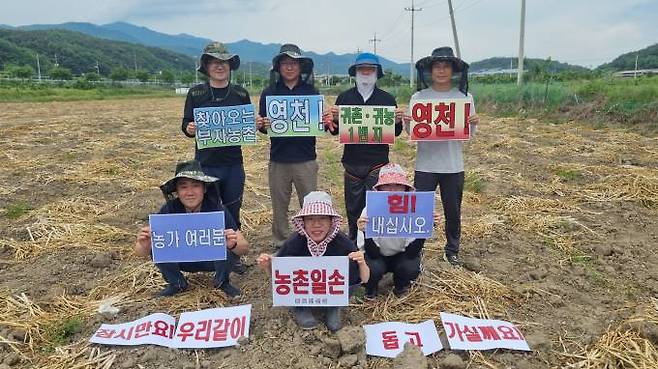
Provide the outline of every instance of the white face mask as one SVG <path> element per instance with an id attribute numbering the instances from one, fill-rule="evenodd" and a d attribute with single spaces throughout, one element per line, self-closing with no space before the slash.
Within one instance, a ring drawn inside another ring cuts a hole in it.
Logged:
<path id="1" fill-rule="evenodd" d="M 368 100 L 372 94 L 374 90 L 377 79 L 377 73 L 372 73 L 368 75 L 363 74 L 357 71 L 356 74 L 356 86 L 358 91 L 364 99 L 364 102 Z"/>

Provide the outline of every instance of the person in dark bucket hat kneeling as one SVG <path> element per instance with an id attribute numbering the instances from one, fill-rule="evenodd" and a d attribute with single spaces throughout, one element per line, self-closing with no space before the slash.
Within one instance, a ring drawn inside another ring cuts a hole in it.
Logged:
<path id="1" fill-rule="evenodd" d="M 161 263 L 156 264 L 168 286 L 158 294 L 162 296 L 171 296 L 188 288 L 188 282 L 180 271 L 193 272 L 215 272 L 213 283 L 215 287 L 223 291 L 231 298 L 239 296 L 240 290 L 231 284 L 229 278 L 232 264 L 239 255 L 244 255 L 248 251 L 249 245 L 239 230 L 236 222 L 229 211 L 228 213 L 221 203 L 207 193 L 218 190 L 215 184 L 217 178 L 205 174 L 202 170 L 199 162 L 194 160 L 179 163 L 176 167 L 175 176 L 161 185 L 160 188 L 167 201 L 160 209 L 159 214 L 190 213 L 203 212 L 224 211 L 226 244 L 228 251 L 226 260 L 221 260 L 201 262 Z M 139 256 L 151 258 L 151 230 L 149 226 L 140 228 L 135 245 L 135 253 Z"/>
<path id="2" fill-rule="evenodd" d="M 461 232 L 461 205 L 465 179 L 462 146 L 462 141 L 418 141 L 417 145 L 416 162 L 414 185 L 417 191 L 435 191 L 439 186 L 444 215 L 446 243 L 444 250 L 444 260 L 454 266 L 461 266 L 462 264 L 458 256 Z M 417 80 L 417 92 L 411 97 L 411 101 L 418 100 L 449 99 L 466 97 L 472 100 L 472 96 L 468 91 L 468 64 L 454 55 L 452 48 L 448 47 L 441 47 L 434 49 L 431 55 L 423 58 L 416 62 Z M 471 136 L 475 134 L 476 126 L 479 122 L 479 118 L 475 113 L 474 104 L 471 102 L 469 120 Z M 404 119 L 406 124 L 405 128 L 409 133 L 409 124 L 411 117 L 406 115 Z"/>

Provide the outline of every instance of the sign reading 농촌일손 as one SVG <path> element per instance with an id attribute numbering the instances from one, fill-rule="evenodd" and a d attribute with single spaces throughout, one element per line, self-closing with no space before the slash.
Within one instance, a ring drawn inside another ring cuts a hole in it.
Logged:
<path id="1" fill-rule="evenodd" d="M 207 107 L 194 109 L 194 120 L 196 124 L 196 132 L 195 137 L 198 149 L 217 147 L 247 145 L 251 145 L 256 144 L 256 128 L 254 110 L 253 104 L 245 104 L 243 105 L 220 107 Z"/>
<path id="2" fill-rule="evenodd" d="M 271 122 L 268 131 L 268 135 L 272 137 L 301 136 L 322 136 L 325 132 L 322 118 L 324 103 L 324 98 L 322 95 L 290 96 L 266 96 L 266 113 Z"/>
<path id="3" fill-rule="evenodd" d="M 339 139 L 341 144 L 393 144 L 395 137 L 395 106 L 342 105 L 337 107 L 339 108 L 339 121 L 340 127 Z"/>
<path id="4" fill-rule="evenodd" d="M 149 214 L 149 222 L 151 230 L 152 256 L 154 263 L 226 260 L 225 226 L 224 212 L 187 213 L 183 214 Z"/>
<path id="5" fill-rule="evenodd" d="M 458 99 L 434 100 L 411 100 L 409 109 L 411 117 L 410 128 L 410 139 L 413 141 L 436 141 L 459 140 L 470 140 L 470 126 L 468 122 L 473 102 L 471 98 L 460 98 Z"/>
<path id="6" fill-rule="evenodd" d="M 272 290 L 274 306 L 347 306 L 349 299 L 348 293 L 349 283 L 349 260 L 347 256 L 325 256 L 321 257 L 272 257 Z"/>

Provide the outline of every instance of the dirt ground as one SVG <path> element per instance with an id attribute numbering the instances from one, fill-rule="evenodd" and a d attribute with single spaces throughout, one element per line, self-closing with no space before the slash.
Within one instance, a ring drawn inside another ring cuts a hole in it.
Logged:
<path id="1" fill-rule="evenodd" d="M 243 209 L 243 230 L 251 244 L 246 275 L 231 277 L 244 293 L 239 302 L 229 302 L 222 293 L 211 288 L 210 274 L 191 275 L 192 289 L 171 299 L 152 298 L 164 284 L 153 265 L 131 254 L 135 232 L 163 202 L 157 186 L 172 175 L 176 160 L 190 159 L 193 154 L 193 141 L 180 133 L 181 98 L 0 105 L 0 369 L 23 368 L 392 368 L 393 360 L 342 353 L 335 337 L 323 328 L 307 333 L 297 328 L 287 310 L 272 308 L 268 276 L 253 266 L 257 254 L 270 251 L 270 209 L 267 182 L 268 141 L 261 136 L 259 145 L 244 150 L 247 179 Z M 509 368 L 658 368 L 658 139 L 611 128 L 595 130 L 577 122 L 557 125 L 542 121 L 483 117 L 475 139 L 465 147 L 467 178 L 463 204 L 462 255 L 467 268 L 457 270 L 441 260 L 444 239 L 441 226 L 435 238 L 426 243 L 422 275 L 409 295 L 396 299 L 385 286 L 375 302 L 354 301 L 345 314 L 346 325 L 357 326 L 367 323 L 396 320 L 412 322 L 434 319 L 439 327 L 440 311 L 509 320 L 518 324 L 535 351 L 529 354 L 504 350 L 468 353 L 444 350 L 429 357 L 430 367 Z M 101 323 L 127 322 L 157 311 L 171 314 L 239 303 L 252 303 L 251 337 L 239 347 L 207 350 L 178 350 L 146 346 L 129 348 L 90 345 L 86 342 Z M 334 136 L 319 139 L 320 189 L 329 191 L 343 209 L 341 149 Z M 391 159 L 412 172 L 415 148 L 403 135 L 392 149 Z M 98 305 L 109 297 L 120 311 L 117 315 L 97 314 Z M 293 198 L 291 212 L 299 207 Z"/>

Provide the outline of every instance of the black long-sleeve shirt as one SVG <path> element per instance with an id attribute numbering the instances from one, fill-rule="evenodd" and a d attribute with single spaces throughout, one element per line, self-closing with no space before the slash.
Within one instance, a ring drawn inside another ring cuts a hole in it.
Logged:
<path id="1" fill-rule="evenodd" d="M 270 161 L 284 163 L 297 163 L 316 159 L 316 137 L 270 137 L 271 142 L 270 151 Z M 286 86 L 283 82 L 279 81 L 275 85 L 267 87 L 261 94 L 259 102 L 259 115 L 266 118 L 266 97 L 271 96 L 294 95 L 298 96 L 303 95 L 319 95 L 318 90 L 308 83 L 300 82 L 291 89 Z M 261 129 L 261 133 L 267 133 L 267 129 Z"/>
<path id="2" fill-rule="evenodd" d="M 181 127 L 184 134 L 189 137 L 193 138 L 194 136 L 187 133 L 187 125 L 194 120 L 193 109 L 203 107 L 214 107 L 231 106 L 247 104 L 252 104 L 248 91 L 241 87 L 236 85 L 230 85 L 224 88 L 211 88 L 208 83 L 193 86 L 188 92 L 185 104 L 184 113 Z M 195 142 L 195 159 L 201 163 L 202 167 L 209 166 L 225 166 L 239 164 L 243 162 L 241 146 L 233 146 L 199 149 Z"/>
<path id="3" fill-rule="evenodd" d="M 342 158 L 342 162 L 349 165 L 368 165 L 373 166 L 389 163 L 389 145 L 385 144 L 345 144 Z M 356 87 L 354 87 L 340 94 L 337 98 L 335 105 L 360 105 L 383 106 L 397 106 L 395 99 L 391 94 L 377 87 L 376 87 L 366 103 Z M 403 127 L 401 122 L 396 122 L 395 127 L 395 137 L 401 134 Z M 339 134 L 340 122 L 334 121 L 338 125 L 338 129 L 334 130 L 333 135 Z"/>

